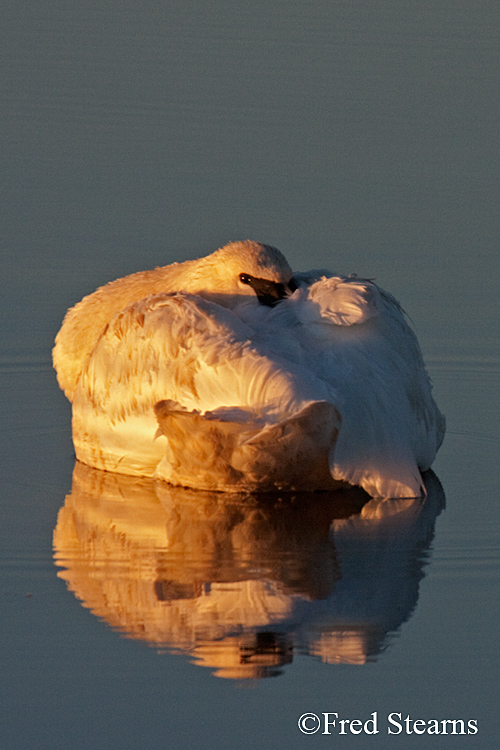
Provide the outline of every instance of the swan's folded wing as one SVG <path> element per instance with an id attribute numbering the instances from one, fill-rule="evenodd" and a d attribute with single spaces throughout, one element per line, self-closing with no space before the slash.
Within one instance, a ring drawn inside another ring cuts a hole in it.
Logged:
<path id="1" fill-rule="evenodd" d="M 73 436 L 77 456 L 84 462 L 99 468 L 133 474 L 152 474 L 165 452 L 165 437 L 155 438 L 157 427 L 153 408 L 159 401 L 172 400 L 188 411 L 206 412 L 231 407 L 250 410 L 255 417 L 267 423 L 274 423 L 300 410 L 306 402 L 329 399 L 330 393 L 326 384 L 299 365 L 288 367 L 290 363 L 277 359 L 269 346 L 257 346 L 252 339 L 254 331 L 229 310 L 195 295 L 180 293 L 155 295 L 132 305 L 116 316 L 109 324 L 86 361 L 75 395 L 73 406 Z"/>
<path id="2" fill-rule="evenodd" d="M 192 408 L 207 408 L 199 404 L 199 373 L 202 368 L 216 368 L 217 364 L 238 356 L 248 337 L 248 328 L 228 310 L 192 295 L 182 294 L 161 294 L 148 297 L 128 307 L 112 319 L 101 335 L 85 364 L 78 388 L 92 404 L 105 410 L 110 420 L 120 420 L 130 415 L 150 411 L 159 398 L 169 398 L 187 405 L 186 401 L 193 400 Z"/>

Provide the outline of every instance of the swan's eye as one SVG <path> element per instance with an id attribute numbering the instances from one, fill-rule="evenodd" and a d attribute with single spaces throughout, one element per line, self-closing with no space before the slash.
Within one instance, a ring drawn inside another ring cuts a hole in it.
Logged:
<path id="1" fill-rule="evenodd" d="M 250 275 L 243 273 L 242 272 L 239 276 L 239 278 L 240 282 L 244 284 L 249 285 L 251 282 L 252 277 Z"/>

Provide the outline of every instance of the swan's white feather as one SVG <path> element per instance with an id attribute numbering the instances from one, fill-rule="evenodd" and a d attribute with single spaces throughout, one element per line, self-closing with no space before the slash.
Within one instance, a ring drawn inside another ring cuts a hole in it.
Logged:
<path id="1" fill-rule="evenodd" d="M 97 297 L 73 309 L 58 337 L 56 362 L 62 387 L 80 366 L 73 390 L 73 434 L 77 458 L 92 466 L 122 473 L 157 476 L 173 483 L 216 490 L 325 489 L 340 481 L 361 485 L 374 497 L 412 497 L 424 492 L 420 471 L 429 468 L 444 436 L 444 419 L 435 404 L 416 338 L 396 300 L 370 281 L 318 271 L 294 275 L 299 289 L 274 307 L 259 305 L 255 296 L 234 288 L 226 295 L 222 280 L 202 291 L 196 265 L 190 265 L 181 273 L 198 277 L 195 294 L 181 281 L 175 266 L 167 291 L 146 296 L 121 302 L 137 292 L 135 275 L 120 281 L 118 297 L 112 284 L 97 291 Z M 279 257 L 273 254 L 265 270 L 265 252 L 246 266 L 240 242 L 235 262 L 225 265 L 228 274 L 257 268 L 262 277 L 281 283 L 291 278 L 288 263 L 279 270 Z M 88 351 L 83 366 L 75 364 L 69 377 L 61 372 L 72 357 L 65 340 L 74 336 L 80 318 Z M 95 335 L 96 325 L 84 319 L 99 301 L 109 317 Z M 251 256 L 257 243 L 249 243 L 243 249 Z M 198 263 L 207 269 L 206 258 Z M 181 288 L 175 290 L 174 275 Z"/>

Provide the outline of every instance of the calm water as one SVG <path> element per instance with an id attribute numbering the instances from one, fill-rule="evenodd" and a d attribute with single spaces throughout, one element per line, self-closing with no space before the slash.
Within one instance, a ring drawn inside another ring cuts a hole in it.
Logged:
<path id="1" fill-rule="evenodd" d="M 301 748 L 340 745 L 344 748 L 498 748 L 500 739 L 498 720 L 499 521 L 498 486 L 500 357 L 498 312 L 500 8 L 489 0 L 310 2 L 161 2 L 48 2 L 3 3 L 0 43 L 2 329 L 0 379 L 2 393 L 0 571 L 2 683 L 0 738 L 5 750 L 183 748 Z M 448 434 L 428 481 L 429 502 L 402 505 L 383 515 L 355 492 L 321 498 L 232 502 L 74 467 L 69 409 L 51 371 L 50 348 L 66 309 L 99 284 L 132 271 L 204 254 L 230 240 L 247 237 L 277 245 L 297 270 L 320 266 L 373 278 L 399 298 L 415 324 L 434 383 L 436 399 L 448 418 Z M 302 734 L 296 725 L 300 715 L 327 712 L 366 722 L 377 712 L 379 734 Z M 476 735 L 406 734 L 405 716 L 425 721 L 477 720 Z M 387 735 L 389 713 L 401 714 L 402 733 Z"/>

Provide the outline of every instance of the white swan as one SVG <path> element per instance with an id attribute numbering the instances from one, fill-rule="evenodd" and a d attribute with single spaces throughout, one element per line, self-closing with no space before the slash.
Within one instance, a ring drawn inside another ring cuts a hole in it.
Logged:
<path id="1" fill-rule="evenodd" d="M 192 488 L 228 491 L 327 489 L 341 482 L 360 485 L 374 497 L 416 497 L 424 492 L 420 471 L 430 467 L 444 435 L 444 419 L 435 405 L 417 341 L 397 301 L 370 281 L 318 271 L 294 274 L 279 250 L 258 243 L 242 242 L 228 245 L 205 258 L 128 276 L 98 289 L 69 311 L 55 342 L 54 359 L 60 385 L 73 403 L 73 437 L 77 458 L 91 466 L 119 473 L 152 476 Z"/>

